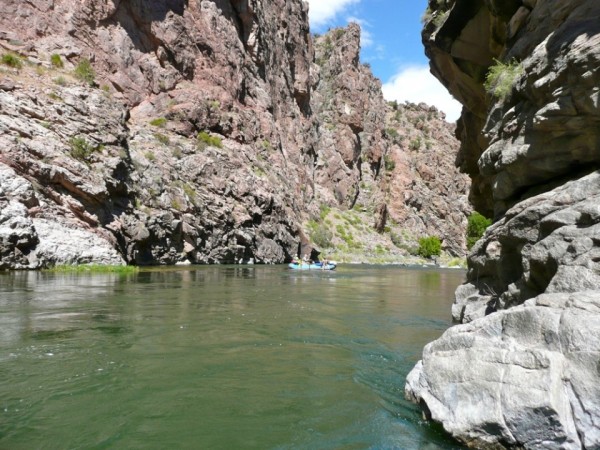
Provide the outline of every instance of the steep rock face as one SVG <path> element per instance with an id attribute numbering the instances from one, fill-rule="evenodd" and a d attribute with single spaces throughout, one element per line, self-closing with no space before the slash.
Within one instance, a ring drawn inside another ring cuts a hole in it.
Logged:
<path id="1" fill-rule="evenodd" d="M 436 236 L 442 240 L 442 248 L 454 256 L 463 256 L 466 248 L 465 233 L 467 218 L 472 211 L 467 199 L 470 183 L 468 176 L 457 172 L 455 165 L 458 143 L 453 135 L 455 127 L 444 120 L 444 114 L 425 104 L 411 104 L 399 105 L 393 104 L 386 116 L 386 135 L 391 144 L 382 164 L 385 174 L 381 187 L 385 194 L 386 206 L 390 221 L 396 224 L 405 232 L 417 237 Z"/>
<path id="2" fill-rule="evenodd" d="M 26 56 L 40 68 L 7 69 L 3 77 L 1 162 L 36 186 L 33 205 L 26 205 L 25 217 L 42 216 L 68 227 L 88 229 L 119 251 L 123 262 L 142 264 L 200 263 L 245 261 L 282 262 L 295 252 L 299 213 L 307 210 L 313 190 L 300 191 L 312 177 L 313 124 L 309 116 L 311 51 L 306 6 L 301 2 L 233 1 L 191 2 L 86 1 L 76 6 L 63 1 L 27 3 L 8 1 L 0 22 L 2 46 Z M 59 255 L 45 260 L 34 256 L 41 239 L 32 235 L 19 265 L 7 263 L 8 267 L 32 268 L 75 261 Z M 93 62 L 96 88 L 86 86 L 72 77 L 74 67 L 85 57 Z M 65 69 L 49 65 L 50 55 L 60 55 Z M 16 17 L 26 19 L 27 27 L 14 27 Z"/>
<path id="3" fill-rule="evenodd" d="M 449 2 L 430 2 L 430 18 L 423 35 L 433 71 L 465 106 L 458 131 L 462 141 L 459 163 L 473 178 L 471 198 L 478 209 L 494 214 L 496 220 L 470 254 L 467 282 L 457 290 L 453 314 L 456 320 L 472 323 L 454 328 L 424 350 L 423 362 L 412 371 L 407 384 L 407 395 L 420 404 L 453 435 L 474 447 L 577 448 L 598 448 L 600 444 L 600 398 L 590 380 L 597 380 L 599 312 L 597 302 L 600 278 L 598 229 L 600 182 L 598 168 L 599 129 L 598 76 L 595 69 L 600 65 L 598 46 L 600 7 L 596 1 L 559 2 L 550 0 L 501 2 L 460 0 Z M 483 86 L 488 68 L 494 65 L 499 77 L 488 79 L 488 93 Z M 470 361 L 460 369 L 450 358 Z M 492 61 L 494 57 L 504 62 L 502 66 Z M 439 373 L 445 366 L 448 376 Z"/>
<path id="4" fill-rule="evenodd" d="M 37 268 L 72 263 L 151 264 L 261 262 L 268 263 L 288 261 L 301 243 L 309 246 L 301 225 L 318 214 L 322 206 L 373 208 L 373 224 L 382 233 L 389 219 L 413 229 L 413 235 L 437 234 L 451 254 L 464 255 L 464 216 L 459 213 L 448 228 L 432 208 L 422 211 L 410 200 L 395 202 L 395 178 L 412 197 L 426 196 L 427 186 L 445 184 L 461 192 L 444 200 L 444 189 L 432 188 L 426 204 L 445 204 L 463 197 L 467 185 L 446 182 L 455 175 L 439 174 L 439 184 L 422 163 L 407 163 L 407 170 L 384 171 L 384 157 L 402 159 L 406 148 L 391 141 L 385 127 L 402 128 L 399 123 L 385 125 L 395 114 L 382 98 L 380 82 L 359 62 L 360 30 L 354 25 L 317 40 L 316 59 L 308 26 L 306 4 L 300 1 L 219 0 L 142 2 L 137 0 L 67 1 L 25 2 L 6 0 L 0 22 L 0 46 L 3 54 L 11 51 L 24 60 L 21 68 L 4 65 L 0 74 L 0 166 L 7 175 L 1 179 L 2 268 Z M 405 187 L 422 172 L 427 172 L 422 190 Z M 439 149 L 449 159 L 456 143 L 447 141 Z M 26 186 L 27 196 L 12 194 L 13 185 Z M 449 130 L 435 112 L 436 126 Z M 79 240 L 69 230 L 85 231 Z M 91 70 L 81 63 L 91 61 Z"/>
<path id="5" fill-rule="evenodd" d="M 374 215 L 373 225 L 380 232 L 392 227 L 396 242 L 401 246 L 414 247 L 419 237 L 436 236 L 441 239 L 443 249 L 456 256 L 465 255 L 465 235 L 466 221 L 471 209 L 466 199 L 470 184 L 468 176 L 460 174 L 454 166 L 459 143 L 453 136 L 454 126 L 446 122 L 442 113 L 426 105 L 387 103 L 383 98 L 380 81 L 373 76 L 369 67 L 360 63 L 360 27 L 352 23 L 346 29 L 334 29 L 316 39 L 314 77 L 316 85 L 312 98 L 312 109 L 318 124 L 317 158 L 315 172 L 318 200 L 328 205 L 368 211 Z M 402 235 L 404 242 L 397 242 Z"/>
<path id="6" fill-rule="evenodd" d="M 332 200 L 351 209 L 354 205 L 360 191 L 356 188 L 363 177 L 376 178 L 384 154 L 389 147 L 384 135 L 384 127 L 387 105 L 382 96 L 380 81 L 376 79 L 368 68 L 359 62 L 360 48 L 360 27 L 353 22 L 347 29 L 337 28 L 318 38 L 315 43 L 315 53 L 317 85 L 313 97 L 313 110 L 318 120 L 319 137 L 316 181 L 326 189 L 322 194 L 325 200 Z M 327 198 L 332 191 L 334 199 Z"/>

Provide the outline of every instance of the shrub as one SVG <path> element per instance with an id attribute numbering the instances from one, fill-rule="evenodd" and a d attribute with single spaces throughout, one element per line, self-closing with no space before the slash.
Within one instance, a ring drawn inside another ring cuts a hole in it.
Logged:
<path id="1" fill-rule="evenodd" d="M 62 76 L 60 76 L 56 78 L 55 77 L 54 81 L 57 85 L 62 86 L 68 85 L 67 84 L 67 80 Z"/>
<path id="2" fill-rule="evenodd" d="M 336 28 L 334 32 L 334 37 L 335 39 L 339 39 L 344 36 L 345 32 L 345 29 L 343 28 Z"/>
<path id="3" fill-rule="evenodd" d="M 439 256 L 441 253 L 441 242 L 439 238 L 435 236 L 430 236 L 426 237 L 419 238 L 419 247 L 417 253 L 421 256 L 425 258 L 430 258 L 433 256 Z"/>
<path id="4" fill-rule="evenodd" d="M 89 60 L 85 58 L 79 62 L 74 71 L 76 77 L 81 80 L 93 87 L 96 74 Z"/>
<path id="5" fill-rule="evenodd" d="M 492 221 L 484 216 L 477 212 L 473 212 L 468 218 L 467 235 L 467 248 L 470 250 L 473 246 L 483 235 L 486 229 L 491 225 Z"/>
<path id="6" fill-rule="evenodd" d="M 154 136 L 157 141 L 164 145 L 168 145 L 170 142 L 170 141 L 169 137 L 163 134 L 159 133 L 155 133 Z"/>
<path id="7" fill-rule="evenodd" d="M 172 147 L 172 154 L 175 158 L 179 159 L 182 158 L 183 154 L 183 153 L 180 147 L 178 146 L 174 146 L 176 147 Z"/>
<path id="8" fill-rule="evenodd" d="M 197 193 L 193 187 L 186 183 L 183 183 L 182 188 L 185 193 L 192 203 L 195 203 Z"/>
<path id="9" fill-rule="evenodd" d="M 489 68 L 484 84 L 486 91 L 490 94 L 499 99 L 505 98 L 511 91 L 517 78 L 523 73 L 523 66 L 514 59 L 505 64 L 500 61 L 495 60 L 496 63 Z"/>
<path id="10" fill-rule="evenodd" d="M 385 133 L 389 138 L 394 139 L 398 137 L 399 135 L 398 131 L 396 129 L 392 128 L 387 128 L 385 131 Z"/>
<path id="11" fill-rule="evenodd" d="M 409 146 L 411 150 L 419 150 L 421 147 L 421 139 L 422 138 L 418 137 L 412 140 L 411 141 Z"/>
<path id="12" fill-rule="evenodd" d="M 273 150 L 271 142 L 268 140 L 263 140 L 261 144 L 263 149 L 269 151 Z"/>
<path id="13" fill-rule="evenodd" d="M 207 131 L 200 131 L 197 137 L 198 145 L 199 149 L 203 149 L 207 146 L 211 146 L 219 148 L 223 147 L 221 138 L 215 136 L 211 136 Z"/>
<path id="14" fill-rule="evenodd" d="M 158 127 L 160 128 L 164 128 L 167 122 L 167 121 L 164 117 L 160 117 L 152 120 L 148 123 L 152 126 Z"/>
<path id="15" fill-rule="evenodd" d="M 52 54 L 50 58 L 50 61 L 53 67 L 58 68 L 63 68 L 64 66 L 64 64 L 60 55 L 58 54 Z"/>
<path id="16" fill-rule="evenodd" d="M 385 155 L 384 158 L 384 166 L 386 171 L 391 172 L 395 169 L 395 163 L 391 156 L 389 155 Z"/>
<path id="17" fill-rule="evenodd" d="M 333 233 L 326 225 L 322 224 L 317 224 L 311 229 L 309 234 L 312 242 L 316 245 L 321 248 L 332 248 L 332 243 Z"/>
<path id="18" fill-rule="evenodd" d="M 87 142 L 85 138 L 78 136 L 71 138 L 69 142 L 71 148 L 70 152 L 73 157 L 79 160 L 87 160 L 92 153 L 97 149 L 88 142 Z"/>
<path id="19" fill-rule="evenodd" d="M 2 55 L 2 63 L 9 66 L 17 69 L 21 69 L 22 67 L 22 62 L 21 58 L 17 55 L 12 53 L 7 53 Z"/>

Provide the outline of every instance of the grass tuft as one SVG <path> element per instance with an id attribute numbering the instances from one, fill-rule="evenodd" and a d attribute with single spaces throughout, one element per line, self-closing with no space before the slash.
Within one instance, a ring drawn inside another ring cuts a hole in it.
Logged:
<path id="1" fill-rule="evenodd" d="M 53 67 L 58 68 L 63 68 L 64 66 L 64 64 L 60 55 L 55 53 L 51 55 L 50 60 Z"/>
<path id="2" fill-rule="evenodd" d="M 13 53 L 5 53 L 7 54 L 3 54 L 1 59 L 2 63 L 10 67 L 17 69 L 21 69 L 23 64 L 21 58 L 17 55 Z"/>

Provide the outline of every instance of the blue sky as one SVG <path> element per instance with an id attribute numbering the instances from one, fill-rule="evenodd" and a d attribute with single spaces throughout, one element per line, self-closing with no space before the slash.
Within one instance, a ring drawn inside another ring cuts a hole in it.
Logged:
<path id="1" fill-rule="evenodd" d="M 427 6 L 427 0 L 308 0 L 312 33 L 322 33 L 333 27 L 346 26 L 350 21 L 360 23 L 362 31 L 361 46 L 361 61 L 370 64 L 373 72 L 382 81 L 384 95 L 387 100 L 408 101 L 416 103 L 423 102 L 435 106 L 446 113 L 447 120 L 451 122 L 456 120 L 460 114 L 461 107 L 447 92 L 445 88 L 430 74 L 428 64 L 421 41 L 421 18 Z"/>

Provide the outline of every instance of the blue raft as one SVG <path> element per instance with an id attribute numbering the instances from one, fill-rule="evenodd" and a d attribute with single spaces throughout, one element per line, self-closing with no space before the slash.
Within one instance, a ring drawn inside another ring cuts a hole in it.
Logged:
<path id="1" fill-rule="evenodd" d="M 290 263 L 288 265 L 289 268 L 295 270 L 334 270 L 338 266 L 334 261 L 330 261 L 325 264 L 321 263 Z"/>

